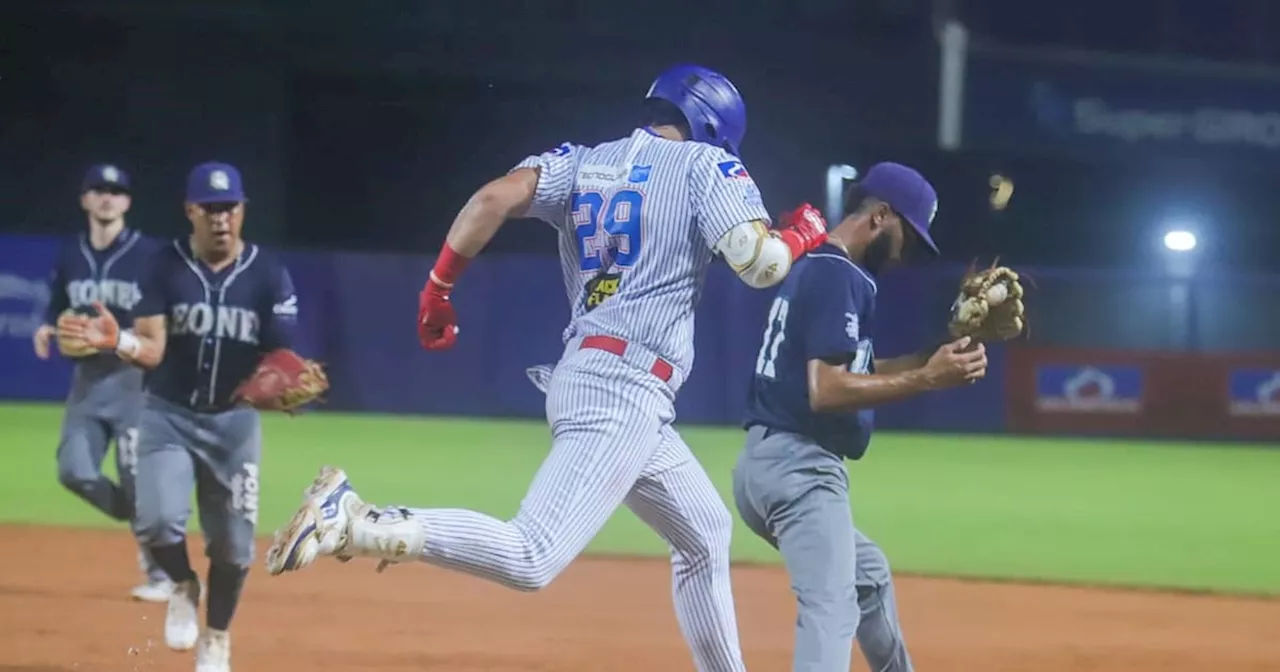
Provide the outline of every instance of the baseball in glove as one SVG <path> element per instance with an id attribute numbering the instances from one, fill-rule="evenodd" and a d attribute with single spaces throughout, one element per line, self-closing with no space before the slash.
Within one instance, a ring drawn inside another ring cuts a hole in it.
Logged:
<path id="1" fill-rule="evenodd" d="M 277 349 L 265 355 L 252 375 L 237 387 L 232 396 L 234 402 L 246 404 L 260 410 L 276 410 L 294 414 L 302 406 L 319 398 L 329 387 L 327 376 L 320 364 L 312 360 L 303 358 L 290 349 Z"/>
<path id="2" fill-rule="evenodd" d="M 970 266 L 961 283 L 960 291 L 951 308 L 948 329 L 952 338 L 959 338 L 967 335 L 977 342 L 994 342 L 1010 340 L 1023 333 L 1026 323 L 1024 305 L 1022 299 L 1024 292 L 1018 273 L 1006 267 L 997 265 L 998 260 L 986 269 L 976 270 L 976 264 Z"/>
<path id="3" fill-rule="evenodd" d="M 99 350 L 87 344 L 82 337 L 72 335 L 67 328 L 70 322 L 87 319 L 72 309 L 68 309 L 61 312 L 55 326 L 58 349 L 62 356 L 70 358 L 81 358 L 97 354 Z"/>

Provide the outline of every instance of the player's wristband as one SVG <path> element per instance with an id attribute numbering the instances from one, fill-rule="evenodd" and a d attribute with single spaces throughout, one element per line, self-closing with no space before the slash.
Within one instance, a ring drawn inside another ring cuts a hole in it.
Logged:
<path id="1" fill-rule="evenodd" d="M 468 257 L 461 255 L 446 242 L 442 248 L 431 274 L 432 281 L 447 289 L 452 287 L 470 261 Z"/>
<path id="2" fill-rule="evenodd" d="M 141 343 L 137 336 L 129 330 L 122 330 L 119 334 L 115 352 L 120 356 L 131 360 L 136 358 L 141 349 Z"/>

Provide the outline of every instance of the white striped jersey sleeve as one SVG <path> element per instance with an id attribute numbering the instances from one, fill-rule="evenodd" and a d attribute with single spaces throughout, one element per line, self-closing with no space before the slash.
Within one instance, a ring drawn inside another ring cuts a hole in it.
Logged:
<path id="1" fill-rule="evenodd" d="M 539 170 L 539 177 L 533 201 L 524 216 L 539 219 L 559 229 L 565 225 L 570 196 L 574 188 L 575 178 L 583 148 L 566 142 L 542 154 L 529 156 L 512 168 L 511 172 L 523 168 L 535 168 Z"/>
<path id="2" fill-rule="evenodd" d="M 708 247 L 714 250 L 718 241 L 732 229 L 742 223 L 757 220 L 769 222 L 770 217 L 763 203 L 761 193 L 742 162 L 719 147 L 708 146 L 694 159 L 690 175 L 690 192 L 693 198 L 694 215 L 699 229 Z"/>

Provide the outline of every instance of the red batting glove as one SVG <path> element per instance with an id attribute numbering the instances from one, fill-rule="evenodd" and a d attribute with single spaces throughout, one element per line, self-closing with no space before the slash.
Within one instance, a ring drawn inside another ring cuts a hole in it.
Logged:
<path id="1" fill-rule="evenodd" d="M 796 209 L 782 215 L 777 233 L 778 237 L 786 243 L 790 249 L 793 261 L 824 244 L 828 237 L 826 221 L 820 211 L 809 203 L 804 203 Z"/>
<path id="2" fill-rule="evenodd" d="M 422 346 L 428 350 L 442 350 L 450 348 L 455 344 L 458 331 L 456 314 L 449 298 L 450 288 L 437 281 L 433 272 L 419 295 L 418 334 Z"/>
<path id="3" fill-rule="evenodd" d="M 419 296 L 418 333 L 421 344 L 426 350 L 443 350 L 452 347 L 456 341 L 458 331 L 456 314 L 449 298 L 449 294 L 461 273 L 469 263 L 470 259 L 460 254 L 446 241 L 429 276 Z"/>

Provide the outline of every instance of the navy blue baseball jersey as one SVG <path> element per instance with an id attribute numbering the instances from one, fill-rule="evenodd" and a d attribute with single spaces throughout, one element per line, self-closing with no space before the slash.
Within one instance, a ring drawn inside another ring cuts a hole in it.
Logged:
<path id="1" fill-rule="evenodd" d="M 840 249 L 828 243 L 799 260 L 784 280 L 772 305 L 750 390 L 746 427 L 757 425 L 807 436 L 829 451 L 851 459 L 859 459 L 866 450 L 873 427 L 874 415 L 871 409 L 848 412 L 814 412 L 808 404 L 807 362 L 814 359 L 841 363 L 854 373 L 874 373 L 874 355 L 870 331 L 874 315 L 876 284 L 871 275 L 848 258 Z"/>
<path id="2" fill-rule="evenodd" d="M 56 262 L 51 283 L 51 300 L 46 310 L 45 324 L 56 324 L 59 315 L 69 308 L 88 315 L 92 302 L 101 301 L 121 324 L 131 324 L 133 311 L 142 298 L 141 284 L 145 276 L 150 258 L 160 246 L 159 242 L 125 227 L 108 248 L 97 250 L 90 243 L 87 233 L 78 236 L 62 250 Z M 102 353 L 92 357 L 117 359 L 113 353 Z"/>
<path id="3" fill-rule="evenodd" d="M 177 240 L 154 256 L 152 269 L 143 285 L 143 297 L 134 312 L 135 319 L 163 315 L 167 325 L 167 342 L 163 359 L 157 367 L 147 373 L 145 383 L 148 393 L 201 412 L 215 412 L 231 408 L 230 396 L 236 387 L 253 373 L 263 353 L 279 348 L 291 348 L 298 310 L 296 293 L 287 270 L 275 257 L 256 245 L 247 243 L 236 261 L 216 273 L 193 255 L 189 241 L 185 238 Z"/>

